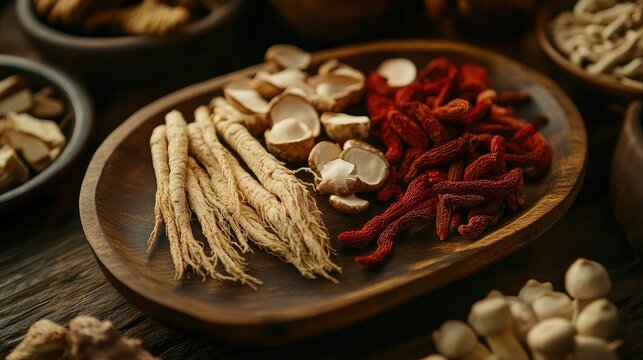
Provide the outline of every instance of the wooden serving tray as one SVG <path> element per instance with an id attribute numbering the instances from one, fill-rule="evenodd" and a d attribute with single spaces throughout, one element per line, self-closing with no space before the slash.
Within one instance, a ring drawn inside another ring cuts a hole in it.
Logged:
<path id="1" fill-rule="evenodd" d="M 99 265 L 107 278 L 129 301 L 154 318 L 188 331 L 237 343 L 258 345 L 281 344 L 327 332 L 369 317 L 468 275 L 518 250 L 554 224 L 570 206 L 580 187 L 586 164 L 586 135 L 582 119 L 571 101 L 551 80 L 501 55 L 459 43 L 413 40 L 366 43 L 314 53 L 314 64 L 335 57 L 365 72 L 373 70 L 383 60 L 393 57 L 407 57 L 420 66 L 436 56 L 447 56 L 456 62 L 473 61 L 488 67 L 494 89 L 528 91 L 534 98 L 529 105 L 519 108 L 519 114 L 525 118 L 545 113 L 552 120 L 541 130 L 553 147 L 553 167 L 546 177 L 527 184 L 527 205 L 523 211 L 505 218 L 476 241 L 469 241 L 454 235 L 444 242 L 437 241 L 432 224 L 423 230 L 399 238 L 389 261 L 378 269 L 365 270 L 352 261 L 355 255 L 373 248 L 358 251 L 344 247 L 334 240 L 339 232 L 360 227 L 367 219 L 382 212 L 387 205 L 374 202 L 365 213 L 356 216 L 340 214 L 329 206 L 326 197 L 315 195 L 337 252 L 334 261 L 343 268 L 339 285 L 326 280 L 305 280 L 290 266 L 259 250 L 246 256 L 250 273 L 265 282 L 256 292 L 246 286 L 196 278 L 180 281 L 173 280 L 174 272 L 164 236 L 152 254 L 146 255 L 146 241 L 153 226 L 155 183 L 148 142 L 151 132 L 169 110 L 178 109 L 189 119 L 196 106 L 207 103 L 235 76 L 242 74 L 251 75 L 262 67 L 256 66 L 191 86 L 156 101 L 135 113 L 107 138 L 94 155 L 84 180 L 80 197 L 80 212 L 85 233 Z"/>

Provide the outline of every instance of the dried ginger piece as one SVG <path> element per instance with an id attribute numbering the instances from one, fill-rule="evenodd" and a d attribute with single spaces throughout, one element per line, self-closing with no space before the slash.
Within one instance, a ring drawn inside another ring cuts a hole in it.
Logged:
<path id="1" fill-rule="evenodd" d="M 90 316 L 80 316 L 69 322 L 69 347 L 68 351 L 71 358 L 78 360 L 154 360 L 159 358 L 153 356 L 142 347 L 142 340 L 136 339 L 121 337 L 111 321 L 102 321 Z"/>
<path id="2" fill-rule="evenodd" d="M 49 360 L 62 359 L 67 345 L 67 330 L 63 327 L 47 319 L 42 319 L 32 324 L 23 340 L 6 358 L 8 360 Z"/>

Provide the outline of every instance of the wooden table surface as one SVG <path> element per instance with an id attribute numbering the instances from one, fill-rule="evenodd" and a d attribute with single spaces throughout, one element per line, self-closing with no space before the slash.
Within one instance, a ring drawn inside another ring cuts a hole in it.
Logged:
<path id="1" fill-rule="evenodd" d="M 620 231 L 610 209 L 608 194 L 611 157 L 620 126 L 623 105 L 598 97 L 579 94 L 545 64 L 532 33 L 528 32 L 522 38 L 510 41 L 476 43 L 517 59 L 551 76 L 571 95 L 586 121 L 589 143 L 589 165 L 584 185 L 577 200 L 567 214 L 541 237 L 519 252 L 471 276 L 368 320 L 338 331 L 291 345 L 272 348 L 243 348 L 184 333 L 155 321 L 127 302 L 104 278 L 93 257 L 85 238 L 78 214 L 78 198 L 80 185 L 92 152 L 110 132 L 137 109 L 161 96 L 197 80 L 189 74 L 180 82 L 153 86 L 122 89 L 94 89 L 91 93 L 96 104 L 97 126 L 94 140 L 74 170 L 46 195 L 10 213 L 0 216 L 0 358 L 4 357 L 22 338 L 30 324 L 44 317 L 63 324 L 79 314 L 91 314 L 99 318 L 112 320 L 123 335 L 142 338 L 150 352 L 165 359 L 316 358 L 349 358 L 414 359 L 433 352 L 430 335 L 444 320 L 465 319 L 471 304 L 493 289 L 514 295 L 526 280 L 533 277 L 543 281 L 552 281 L 557 289 L 562 290 L 562 277 L 567 267 L 578 257 L 586 257 L 603 263 L 610 271 L 614 286 L 609 298 L 619 307 L 622 320 L 621 336 L 625 341 L 619 353 L 622 359 L 640 359 L 643 351 L 643 264 L 633 254 Z M 270 44 L 280 42 L 294 43 L 312 51 L 330 46 L 305 40 L 273 24 L 272 17 L 265 17 L 266 5 L 262 4 L 248 12 L 246 18 L 249 24 L 270 30 L 260 33 L 244 35 L 247 47 L 239 56 L 234 68 L 216 68 L 207 76 L 213 76 L 262 61 L 262 54 Z M 0 4 L 0 53 L 39 58 L 17 26 L 12 1 Z M 391 36 L 417 37 L 435 34 L 409 26 L 394 32 Z M 417 25 L 422 11 L 420 7 L 406 12 Z"/>

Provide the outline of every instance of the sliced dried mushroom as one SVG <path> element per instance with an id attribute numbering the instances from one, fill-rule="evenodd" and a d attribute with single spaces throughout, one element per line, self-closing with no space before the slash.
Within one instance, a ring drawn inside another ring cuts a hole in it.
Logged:
<path id="1" fill-rule="evenodd" d="M 64 110 L 64 103 L 59 99 L 52 97 L 53 90 L 50 86 L 42 89 L 33 95 L 32 104 L 29 112 L 36 117 L 51 119 L 56 118 L 63 114 Z"/>
<path id="2" fill-rule="evenodd" d="M 32 103 L 32 92 L 28 89 L 22 89 L 5 97 L 0 100 L 0 116 L 8 114 L 10 112 L 22 112 L 26 111 L 31 107 Z"/>
<path id="3" fill-rule="evenodd" d="M 359 101 L 364 90 L 364 81 L 350 76 L 334 74 L 327 74 L 325 75 L 317 75 L 308 79 L 308 84 L 314 88 L 317 95 L 330 98 L 336 101 L 338 111 L 358 102 Z"/>
<path id="4" fill-rule="evenodd" d="M 351 139 L 344 142 L 343 146 L 343 150 L 346 150 L 352 147 L 359 147 L 364 149 L 375 153 L 381 156 L 382 157 L 384 157 L 384 153 L 382 152 L 374 146 L 364 141 L 356 139 Z"/>
<path id="5" fill-rule="evenodd" d="M 283 120 L 293 118 L 299 121 L 306 126 L 312 131 L 313 137 L 319 136 L 321 127 L 318 113 L 306 98 L 300 95 L 288 92 L 274 98 L 270 103 L 268 114 L 269 121 L 274 125 Z"/>
<path id="6" fill-rule="evenodd" d="M 263 70 L 256 73 L 252 81 L 255 89 L 265 98 L 271 98 L 280 94 L 285 89 L 290 86 L 296 86 L 305 82 L 307 74 L 299 69 L 295 68 L 287 68 L 281 71 L 273 73 Z"/>
<path id="7" fill-rule="evenodd" d="M 337 159 L 341 153 L 341 149 L 337 143 L 326 141 L 321 141 L 313 147 L 309 155 L 308 159 L 309 167 L 319 176 L 321 176 L 321 170 L 326 164 L 332 160 Z"/>
<path id="8" fill-rule="evenodd" d="M 341 212 L 350 214 L 354 214 L 362 212 L 366 210 L 370 203 L 366 200 L 356 197 L 354 193 L 350 195 L 346 196 L 331 195 L 329 198 L 329 202 L 332 207 Z"/>
<path id="9" fill-rule="evenodd" d="M 316 189 L 320 194 L 330 194 L 342 196 L 347 196 L 354 193 L 360 185 L 359 180 L 356 175 L 356 166 L 352 163 L 339 158 L 327 162 L 321 170 L 321 181 L 317 184 Z"/>
<path id="10" fill-rule="evenodd" d="M 36 171 L 42 171 L 59 156 L 65 143 L 65 138 L 57 124 L 54 121 L 38 119 L 26 114 L 20 114 L 10 113 L 8 116 L 8 121 L 4 136 L 7 142 L 14 148 L 19 151 L 29 165 Z"/>
<path id="11" fill-rule="evenodd" d="M 389 165 L 387 160 L 378 153 L 359 147 L 350 147 L 340 153 L 340 158 L 355 165 L 356 175 L 360 182 L 359 187 L 355 189 L 358 192 L 362 192 L 375 191 L 382 187 L 389 174 Z"/>
<path id="12" fill-rule="evenodd" d="M 14 75 L 7 77 L 0 81 L 0 100 L 16 92 L 27 88 L 27 82 L 22 76 L 18 75 Z"/>
<path id="13" fill-rule="evenodd" d="M 368 137 L 370 126 L 370 119 L 366 116 L 355 116 L 343 113 L 335 113 L 327 112 L 322 114 L 320 118 L 326 132 L 330 138 L 339 143 L 343 143 L 348 140 L 353 139 L 365 139 Z"/>
<path id="14" fill-rule="evenodd" d="M 408 85 L 415 80 L 417 73 L 417 69 L 414 63 L 408 59 L 404 58 L 392 58 L 382 62 L 377 69 L 376 72 L 387 80 L 387 84 L 392 87 L 400 87 Z"/>
<path id="15" fill-rule="evenodd" d="M 290 68 L 305 69 L 309 66 L 312 57 L 310 53 L 304 51 L 296 46 L 284 44 L 278 44 L 270 47 L 265 54 L 265 61 L 268 63 L 272 63 L 276 64 L 282 68 Z"/>
<path id="16" fill-rule="evenodd" d="M 256 114 L 260 116 L 265 116 L 269 108 L 268 103 L 253 87 L 252 80 L 246 77 L 242 77 L 236 79 L 227 85 L 224 89 L 224 95 L 226 100 L 233 106 L 240 111 L 247 114 Z"/>
<path id="17" fill-rule="evenodd" d="M 294 118 L 287 118 L 274 124 L 272 128 L 268 130 L 264 133 L 267 148 L 270 152 L 286 162 L 300 162 L 306 160 L 310 152 L 314 145 L 314 138 L 311 130 L 298 120 Z"/>
<path id="18" fill-rule="evenodd" d="M 15 150 L 9 145 L 5 144 L 5 145 L 0 146 L 0 192 L 5 191 L 25 182 L 29 179 L 29 170 L 27 167 L 17 154 Z"/>

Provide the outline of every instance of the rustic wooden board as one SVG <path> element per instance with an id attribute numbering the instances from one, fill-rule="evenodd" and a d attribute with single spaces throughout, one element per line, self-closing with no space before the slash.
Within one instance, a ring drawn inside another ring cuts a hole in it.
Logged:
<path id="1" fill-rule="evenodd" d="M 197 105 L 206 104 L 233 76 L 256 73 L 259 66 L 197 84 L 167 96 L 139 110 L 109 136 L 94 155 L 84 180 L 80 197 L 80 213 L 85 233 L 99 264 L 109 281 L 130 301 L 151 316 L 189 331 L 247 344 L 273 344 L 284 343 L 330 331 L 371 316 L 472 273 L 521 248 L 556 222 L 570 206 L 580 187 L 586 164 L 586 135 L 582 120 L 573 104 L 551 80 L 501 55 L 457 43 L 418 40 L 378 42 L 329 50 L 315 54 L 315 63 L 335 57 L 364 71 L 371 71 L 384 59 L 396 56 L 407 57 L 421 65 L 433 57 L 445 55 L 458 62 L 473 61 L 483 64 L 489 69 L 493 87 L 502 90 L 508 89 L 529 91 L 535 100 L 519 111 L 520 116 L 531 117 L 544 112 L 552 120 L 542 130 L 554 149 L 553 168 L 547 176 L 527 186 L 527 205 L 524 211 L 506 218 L 479 240 L 472 242 L 455 236 L 444 242 L 437 241 L 432 227 L 401 237 L 390 260 L 382 268 L 366 271 L 352 261 L 356 252 L 333 242 L 338 254 L 334 259 L 344 270 L 339 285 L 323 280 L 310 281 L 302 278 L 291 267 L 260 251 L 247 256 L 251 272 L 265 282 L 257 292 L 240 285 L 195 279 L 173 281 L 173 269 L 164 237 L 151 255 L 145 255 L 145 242 L 152 227 L 155 185 L 147 141 L 153 127 L 161 123 L 166 112 L 175 108 L 189 115 Z M 376 205 L 357 217 L 341 215 L 330 208 L 324 198 L 316 197 L 333 240 L 340 231 L 359 227 L 370 217 L 382 211 L 386 205 Z"/>

